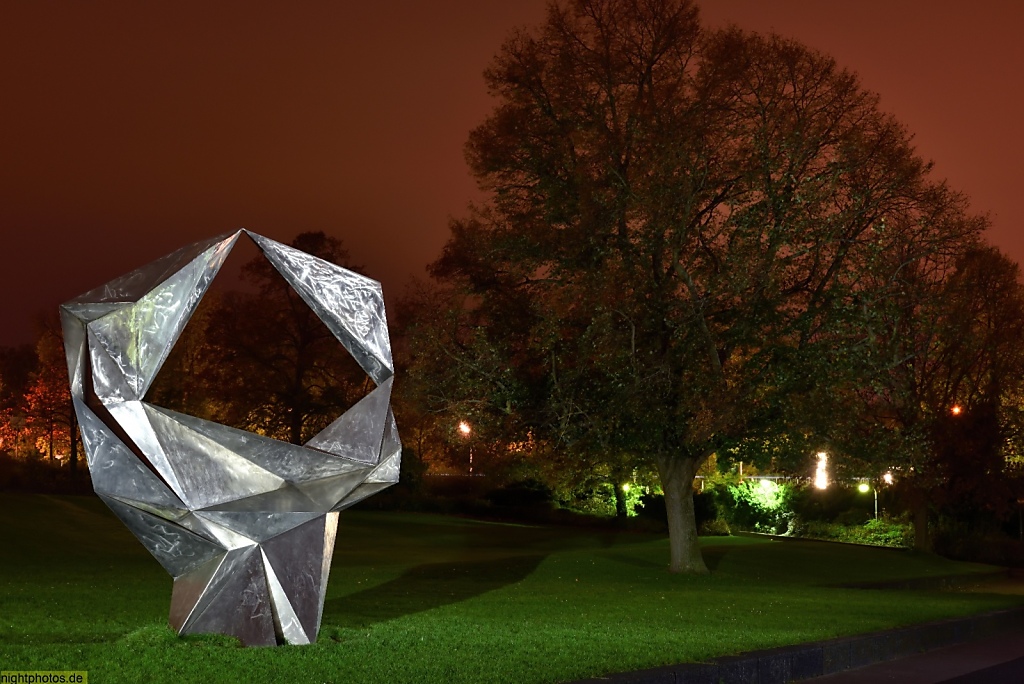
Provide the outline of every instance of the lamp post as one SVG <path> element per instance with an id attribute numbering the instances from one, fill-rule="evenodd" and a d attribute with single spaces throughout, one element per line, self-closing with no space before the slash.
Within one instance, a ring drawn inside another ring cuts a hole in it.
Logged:
<path id="1" fill-rule="evenodd" d="M 467 421 L 463 420 L 458 424 L 458 430 L 463 437 L 468 440 L 472 432 L 472 429 L 470 425 Z M 470 441 L 469 446 L 469 475 L 472 476 L 473 472 L 473 459 L 472 444 Z"/>
<path id="2" fill-rule="evenodd" d="M 872 485 L 866 480 L 862 480 L 858 485 L 858 490 L 862 493 L 866 493 L 870 490 L 873 490 L 874 502 L 874 519 L 878 519 L 879 515 L 878 492 L 878 486 L 877 482 Z M 882 482 L 887 485 L 891 485 L 893 482 L 893 476 L 891 472 L 887 472 L 882 475 Z"/>
<path id="3" fill-rule="evenodd" d="M 878 494 L 877 487 L 871 487 L 867 481 L 862 481 L 858 486 L 858 490 L 862 493 L 866 493 L 870 490 L 873 490 L 874 496 L 874 519 L 878 520 Z"/>

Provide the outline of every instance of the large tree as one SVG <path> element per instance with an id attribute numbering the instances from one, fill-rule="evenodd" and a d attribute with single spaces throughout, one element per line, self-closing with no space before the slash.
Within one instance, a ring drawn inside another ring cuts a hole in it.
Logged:
<path id="1" fill-rule="evenodd" d="M 915 156 L 905 129 L 878 109 L 878 100 L 829 58 L 784 38 L 702 30 L 694 4 L 687 0 L 577 0 L 565 6 L 552 5 L 542 28 L 518 33 L 505 43 L 484 76 L 498 104 L 470 137 L 466 159 L 489 199 L 466 219 L 452 222 L 452 236 L 431 272 L 460 301 L 437 317 L 419 355 L 450 401 L 467 402 L 549 444 L 655 464 L 667 500 L 672 572 L 707 572 L 697 545 L 692 498 L 693 475 L 709 455 L 775 426 L 791 398 L 811 391 L 851 367 L 864 345 L 864 304 L 894 282 L 879 272 L 890 264 L 879 257 L 908 242 L 925 251 L 978 229 L 962 219 L 962 199 L 927 178 L 928 166 Z"/>
<path id="2" fill-rule="evenodd" d="M 856 394 L 862 404 L 849 406 L 851 454 L 862 456 L 862 471 L 881 465 L 895 472 L 895 486 L 905 507 L 913 512 L 916 548 L 930 550 L 929 520 L 942 510 L 962 518 L 1003 517 L 1012 512 L 1017 496 L 1010 458 L 1020 452 L 1021 395 L 1024 390 L 1024 351 L 1019 344 L 1024 332 L 1024 289 L 1019 282 L 1019 267 L 995 248 L 969 243 L 957 249 L 905 264 L 899 275 L 900 288 L 876 306 L 870 341 L 875 372 Z M 878 459 L 887 454 L 888 462 Z"/>

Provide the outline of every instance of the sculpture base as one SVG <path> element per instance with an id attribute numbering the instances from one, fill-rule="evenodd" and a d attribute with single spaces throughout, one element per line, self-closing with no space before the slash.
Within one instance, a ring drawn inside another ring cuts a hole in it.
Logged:
<path id="1" fill-rule="evenodd" d="M 180 634 L 217 633 L 238 637 L 245 646 L 270 646 L 278 644 L 307 644 L 315 641 L 319 630 L 337 529 L 338 513 L 333 511 L 261 541 L 248 539 L 239 535 L 236 546 L 175 578 L 168 624 Z M 263 517 L 275 515 L 251 513 Z"/>

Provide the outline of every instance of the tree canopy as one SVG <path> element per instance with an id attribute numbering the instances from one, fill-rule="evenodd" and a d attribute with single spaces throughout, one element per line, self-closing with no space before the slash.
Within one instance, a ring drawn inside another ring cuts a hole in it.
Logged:
<path id="1" fill-rule="evenodd" d="M 929 165 L 915 155 L 909 135 L 850 74 L 828 57 L 788 39 L 701 27 L 696 6 L 687 0 L 580 0 L 551 7 L 542 27 L 517 33 L 504 44 L 484 76 L 497 102 L 492 114 L 470 134 L 466 157 L 488 201 L 452 224 L 452 236 L 430 271 L 447 295 L 448 311 L 420 325 L 431 330 L 418 353 L 419 372 L 441 388 L 434 393 L 565 449 L 601 453 L 656 465 L 667 501 L 672 571 L 706 572 L 697 544 L 690 487 L 696 471 L 711 454 L 779 429 L 806 432 L 813 424 L 799 398 L 828 397 L 828 389 L 861 376 L 870 367 L 868 334 L 875 306 L 900 289 L 900 273 L 935 254 L 973 243 L 985 222 L 966 216 L 964 198 L 929 177 Z"/>

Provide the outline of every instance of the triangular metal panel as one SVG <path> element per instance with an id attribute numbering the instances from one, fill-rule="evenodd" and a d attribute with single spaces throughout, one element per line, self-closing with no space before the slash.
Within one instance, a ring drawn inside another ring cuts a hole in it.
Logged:
<path id="1" fill-rule="evenodd" d="M 83 357 L 86 353 L 86 330 L 84 322 L 79 319 L 62 307 L 60 313 L 63 339 L 71 393 L 78 398 L 84 398 L 83 375 Z"/>
<path id="2" fill-rule="evenodd" d="M 182 501 L 186 502 L 177 474 L 172 467 L 155 432 L 143 405 L 139 400 L 105 404 L 112 418 L 125 432 L 138 452 L 142 453 L 159 476 Z"/>
<path id="3" fill-rule="evenodd" d="M 214 245 L 237 237 L 241 231 L 230 234 L 225 234 L 185 246 L 146 265 L 112 280 L 69 301 L 67 305 L 82 304 L 113 303 L 132 302 L 136 301 L 191 261 Z"/>
<path id="4" fill-rule="evenodd" d="M 84 448 L 94 489 L 97 493 L 126 498 L 149 505 L 151 512 L 162 511 L 173 511 L 175 516 L 187 512 L 186 505 L 115 435 L 81 400 L 73 399 L 78 416 Z"/>
<path id="5" fill-rule="evenodd" d="M 267 576 L 270 599 L 272 607 L 276 637 L 279 643 L 286 643 L 294 645 L 306 645 L 310 643 L 310 637 L 306 633 L 288 598 L 287 594 L 268 558 L 263 553 L 264 570 Z"/>
<path id="6" fill-rule="evenodd" d="M 126 383 L 138 398 L 144 396 L 182 330 L 219 270 L 236 239 L 237 234 L 208 248 L 134 303 L 112 312 L 91 322 L 89 328 L 95 339 L 107 352 L 121 371 Z"/>
<path id="7" fill-rule="evenodd" d="M 174 522 L 179 525 L 200 536 L 218 545 L 222 545 L 219 539 L 210 531 L 209 524 L 206 520 L 196 517 L 195 512 L 191 512 Z"/>
<path id="8" fill-rule="evenodd" d="M 191 581 L 183 586 L 179 601 L 183 610 L 179 609 L 180 613 L 185 614 L 185 619 L 181 621 L 180 626 L 172 623 L 181 635 L 193 633 L 192 626 L 216 599 L 222 596 L 225 589 L 231 584 L 233 575 L 246 566 L 253 555 L 260 556 L 256 545 L 225 551 L 211 575 L 207 566 L 191 571 L 187 576 Z M 178 582 L 176 577 L 172 598 L 172 607 L 175 602 L 175 596 L 178 592 Z M 205 579 L 205 585 L 201 584 Z"/>
<path id="9" fill-rule="evenodd" d="M 212 246 L 137 302 L 132 308 L 138 333 L 139 364 L 137 394 L 141 397 L 145 395 L 174 345 L 238 238 L 237 234 Z"/>
<path id="10" fill-rule="evenodd" d="M 299 482 L 347 473 L 364 468 L 363 464 L 346 460 L 335 455 L 284 442 L 173 411 L 147 403 L 148 411 L 159 413 L 248 460 L 263 469 L 289 482 Z"/>
<path id="11" fill-rule="evenodd" d="M 326 516 L 321 516 L 316 519 L 264 542 L 261 546 L 263 554 L 272 566 L 287 598 L 306 635 L 316 635 L 318 615 L 324 599 L 321 580 L 326 558 L 333 554 L 333 544 L 326 546 Z"/>
<path id="12" fill-rule="evenodd" d="M 202 521 L 203 526 L 207 533 L 215 538 L 220 545 L 230 550 L 252 546 L 257 544 L 257 540 L 221 525 L 207 518 L 202 511 L 193 512 L 193 517 L 198 521 Z"/>
<path id="13" fill-rule="evenodd" d="M 375 468 L 367 477 L 365 481 L 368 483 L 387 483 L 391 484 L 399 482 L 401 458 L 401 452 L 399 451 L 390 456 Z"/>
<path id="14" fill-rule="evenodd" d="M 134 508 L 150 513 L 160 518 L 180 525 L 183 518 L 189 514 L 188 510 L 158 506 L 148 502 L 135 500 L 127 497 L 108 494 L 111 498 Z"/>
<path id="15" fill-rule="evenodd" d="M 227 558 L 218 573 L 226 576 L 216 589 L 212 587 L 208 591 L 214 594 L 204 609 L 195 611 L 181 633 L 216 633 L 236 636 L 245 646 L 269 646 L 277 644 L 266 574 L 263 568 L 262 555 L 257 551 L 258 547 L 254 546 L 232 552 L 239 559 Z M 230 563 L 232 567 L 227 571 L 224 566 Z"/>
<path id="16" fill-rule="evenodd" d="M 285 485 L 284 480 L 248 460 L 147 405 L 143 404 L 150 422 L 168 460 L 175 472 L 183 490 L 179 494 L 192 510 L 208 507 L 273 491 Z"/>
<path id="17" fill-rule="evenodd" d="M 127 505 L 108 496 L 99 495 L 107 505 L 167 571 L 174 577 L 182 575 L 198 567 L 217 555 L 224 553 L 224 549 L 200 537 L 177 525 Z"/>
<path id="18" fill-rule="evenodd" d="M 188 622 L 189 618 L 206 607 L 207 603 L 200 600 L 207 594 L 210 585 L 227 556 L 228 551 L 220 556 L 214 557 L 205 563 L 174 579 L 169 618 L 169 625 L 176 631 L 180 632 Z M 209 594 L 210 600 L 215 594 Z"/>
<path id="19" fill-rule="evenodd" d="M 314 634 L 318 634 L 322 623 L 322 616 L 334 550 L 336 542 L 339 514 L 335 512 L 330 512 L 325 517 L 324 540 L 324 550 L 322 561 L 319 596 L 321 597 L 319 603 Z"/>
<path id="20" fill-rule="evenodd" d="M 81 303 L 76 303 L 74 301 L 61 304 L 60 309 L 67 312 L 85 324 L 87 324 L 112 312 L 123 308 L 131 306 L 131 302 L 113 302 L 101 303 L 97 302 Z"/>
<path id="21" fill-rule="evenodd" d="M 91 327 L 87 333 L 89 341 L 89 349 L 93 390 L 102 403 L 109 407 L 113 404 L 128 401 L 138 400 L 138 398 L 117 362 L 109 355 L 107 351 L 98 341 Z"/>
<path id="22" fill-rule="evenodd" d="M 394 373 L 393 363 L 382 292 L 379 282 L 265 237 L 246 231 L 271 263 L 352 355 L 362 368 L 379 384 Z"/>
<path id="23" fill-rule="evenodd" d="M 380 457 L 380 450 L 388 415 L 393 378 L 389 378 L 372 392 L 362 399 L 322 431 L 307 442 L 305 446 L 315 448 L 368 465 L 376 465 Z"/>
<path id="24" fill-rule="evenodd" d="M 395 483 L 363 483 L 349 494 L 348 496 L 333 507 L 332 511 L 339 511 L 344 510 L 376 493 L 377 493 L 393 485 Z"/>
<path id="25" fill-rule="evenodd" d="M 288 484 L 274 491 L 212 505 L 204 509 L 204 511 L 245 512 L 310 512 L 325 513 L 324 507 L 316 503 L 300 491 L 293 485 Z"/>
<path id="26" fill-rule="evenodd" d="M 364 481 L 369 473 L 368 469 L 360 472 L 337 476 L 296 485 L 305 495 L 318 504 L 321 510 L 326 511 L 331 509 Z"/>
<path id="27" fill-rule="evenodd" d="M 319 512 L 294 512 L 234 511 L 213 511 L 207 510 L 196 513 L 202 518 L 234 531 L 248 538 L 258 542 L 262 542 L 312 520 L 324 514 Z"/>
<path id="28" fill-rule="evenodd" d="M 384 437 L 382 441 L 380 462 L 385 462 L 396 454 L 400 457 L 402 445 L 398 431 L 397 424 L 392 410 L 389 406 L 387 420 L 385 428 Z"/>

